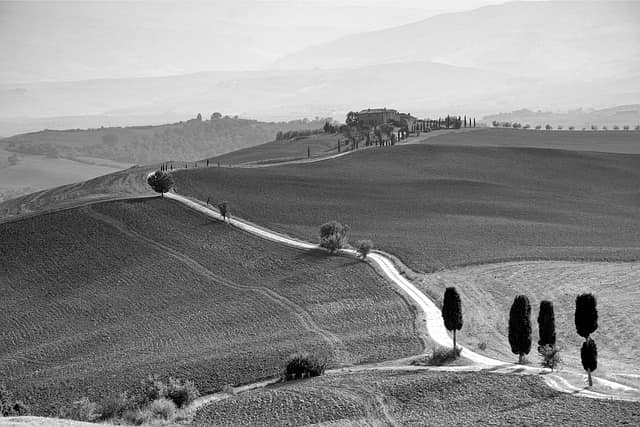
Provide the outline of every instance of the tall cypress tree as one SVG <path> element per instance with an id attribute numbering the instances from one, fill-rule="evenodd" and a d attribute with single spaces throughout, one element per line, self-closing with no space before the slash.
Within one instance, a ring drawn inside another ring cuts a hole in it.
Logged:
<path id="1" fill-rule="evenodd" d="M 544 345 L 555 346 L 556 341 L 555 320 L 553 302 L 545 300 L 540 303 L 538 319 L 539 335 L 538 348 L 546 346 Z"/>
<path id="2" fill-rule="evenodd" d="M 577 333 L 584 338 L 588 339 L 591 333 L 595 332 L 598 327 L 598 316 L 595 297 L 589 293 L 579 295 L 576 299 L 575 322 Z"/>
<path id="3" fill-rule="evenodd" d="M 447 287 L 445 291 L 442 311 L 442 315 L 446 329 L 453 332 L 453 344 L 454 354 L 457 358 L 456 335 L 456 331 L 461 329 L 463 325 L 463 321 L 460 297 L 455 287 Z"/>
<path id="4" fill-rule="evenodd" d="M 508 337 L 512 352 L 519 355 L 519 363 L 524 363 L 524 356 L 530 352 L 531 346 L 531 323 L 530 319 L 531 307 L 528 297 L 524 295 L 518 295 L 515 298 L 510 311 Z"/>

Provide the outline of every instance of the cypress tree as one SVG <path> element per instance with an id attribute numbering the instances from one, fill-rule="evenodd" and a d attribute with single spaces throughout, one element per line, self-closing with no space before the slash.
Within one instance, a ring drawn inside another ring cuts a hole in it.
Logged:
<path id="1" fill-rule="evenodd" d="M 597 347 L 593 339 L 587 338 L 583 344 L 581 350 L 581 359 L 583 367 L 588 373 L 588 382 L 589 386 L 593 386 L 591 373 L 597 369 Z"/>
<path id="2" fill-rule="evenodd" d="M 524 363 L 524 355 L 529 353 L 531 348 L 531 323 L 530 318 L 531 308 L 529 300 L 525 295 L 518 295 L 515 298 L 510 311 L 508 337 L 512 352 L 519 355 L 519 363 Z"/>
<path id="3" fill-rule="evenodd" d="M 595 297 L 589 293 L 579 295 L 576 299 L 575 322 L 577 333 L 587 340 L 592 332 L 593 333 L 598 327 L 597 320 L 598 320 L 598 316 Z"/>
<path id="4" fill-rule="evenodd" d="M 555 321 L 553 303 L 545 300 L 540 303 L 538 319 L 539 335 L 538 347 L 543 347 L 546 345 L 555 346 L 556 340 L 555 325 Z"/>
<path id="5" fill-rule="evenodd" d="M 453 332 L 453 344 L 454 354 L 457 358 L 456 335 L 456 331 L 461 329 L 463 325 L 463 321 L 460 297 L 455 287 L 447 287 L 445 291 L 442 311 L 442 315 L 446 329 Z"/>

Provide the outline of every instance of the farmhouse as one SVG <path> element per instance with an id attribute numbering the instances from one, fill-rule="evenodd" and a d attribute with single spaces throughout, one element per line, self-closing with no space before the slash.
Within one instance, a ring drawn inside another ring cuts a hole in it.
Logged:
<path id="1" fill-rule="evenodd" d="M 363 110 L 358 113 L 358 119 L 359 123 L 374 127 L 377 126 L 390 123 L 395 124 L 403 123 L 408 128 L 409 132 L 415 132 L 418 128 L 418 119 L 414 117 L 409 113 L 401 113 L 394 109 L 380 108 L 368 109 Z"/>

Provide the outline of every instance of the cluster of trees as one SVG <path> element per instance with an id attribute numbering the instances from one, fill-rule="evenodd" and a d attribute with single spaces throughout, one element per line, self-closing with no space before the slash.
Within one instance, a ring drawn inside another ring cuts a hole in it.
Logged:
<path id="1" fill-rule="evenodd" d="M 331 221 L 321 225 L 319 235 L 320 247 L 327 249 L 332 254 L 348 245 L 350 228 L 348 225 L 344 225 L 336 221 Z M 354 243 L 354 247 L 359 257 L 364 261 L 374 246 L 372 241 L 367 239 L 358 240 Z"/>
<path id="2" fill-rule="evenodd" d="M 321 134 L 327 132 L 324 128 L 322 129 L 314 129 L 296 130 L 292 130 L 283 132 L 279 130 L 276 135 L 276 141 L 294 139 L 294 138 L 307 137 L 313 135 Z"/>
<path id="3" fill-rule="evenodd" d="M 579 295 L 576 299 L 574 320 L 577 333 L 585 339 L 581 349 L 581 359 L 583 367 L 588 372 L 588 384 L 592 387 L 592 379 L 591 375 L 597 368 L 597 347 L 595 342 L 590 336 L 598 327 L 598 316 L 595 297 L 591 294 L 587 293 Z M 512 353 L 519 355 L 519 363 L 525 363 L 525 356 L 530 352 L 532 344 L 531 306 L 527 295 L 519 295 L 514 298 L 510 311 L 508 327 L 508 338 Z M 560 361 L 559 350 L 556 346 L 555 318 L 553 302 L 545 300 L 540 303 L 539 312 L 537 320 L 539 333 L 538 351 L 542 358 L 543 366 L 554 369 Z M 448 287 L 445 291 L 442 309 L 442 315 L 446 329 L 453 333 L 453 351 L 454 357 L 458 355 L 458 350 L 456 346 L 456 334 L 463 326 L 461 299 L 455 287 Z"/>
<path id="4" fill-rule="evenodd" d="M 521 123 L 515 122 L 500 122 L 495 120 L 491 122 L 493 127 L 499 127 L 519 129 L 530 129 L 532 125 L 526 124 L 522 125 Z M 555 128 L 550 124 L 545 124 L 544 129 L 548 130 L 552 130 Z M 596 131 L 599 129 L 597 125 L 591 125 L 591 130 Z M 626 125 L 622 127 L 623 130 L 628 131 L 631 129 L 629 125 Z M 571 131 L 575 130 L 577 128 L 574 126 L 568 126 L 567 129 Z M 542 130 L 542 125 L 536 125 L 534 130 Z M 564 129 L 564 125 L 559 125 L 554 129 L 560 130 Z M 613 126 L 613 130 L 621 130 L 620 126 L 617 125 Z M 638 125 L 633 128 L 637 131 L 640 131 L 640 125 Z M 601 130 L 608 130 L 608 126 L 603 126 Z M 581 130 L 585 131 L 586 127 Z"/>

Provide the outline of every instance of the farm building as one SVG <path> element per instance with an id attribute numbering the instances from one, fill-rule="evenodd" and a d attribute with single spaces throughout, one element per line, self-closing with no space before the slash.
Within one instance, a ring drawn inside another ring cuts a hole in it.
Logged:
<path id="1" fill-rule="evenodd" d="M 375 109 L 369 109 L 363 110 L 358 113 L 358 120 L 360 123 L 372 126 L 376 126 L 392 122 L 393 121 L 398 121 L 400 117 L 400 113 L 394 109 L 379 108 Z"/>

